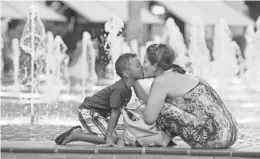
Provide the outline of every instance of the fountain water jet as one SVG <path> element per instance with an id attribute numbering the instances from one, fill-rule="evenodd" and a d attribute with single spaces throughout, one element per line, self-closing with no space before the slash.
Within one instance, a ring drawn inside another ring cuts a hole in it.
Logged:
<path id="1" fill-rule="evenodd" d="M 19 83 L 20 83 L 19 80 L 19 75 L 20 65 L 19 67 L 20 63 L 20 59 L 19 61 L 21 53 L 19 45 L 19 40 L 16 38 L 12 40 L 12 54 L 13 68 L 14 68 L 13 72 L 14 84 L 14 88 L 18 90 L 19 90 L 19 86 L 20 88 Z"/>
<path id="2" fill-rule="evenodd" d="M 121 47 L 122 52 L 121 50 L 122 53 L 127 53 L 128 51 L 128 53 L 132 51 L 131 47 L 130 47 L 126 41 L 123 41 Z"/>
<path id="3" fill-rule="evenodd" d="M 232 40 L 232 34 L 230 29 L 228 25 L 225 21 L 225 20 L 221 19 L 219 23 L 215 25 L 214 32 L 214 38 L 213 55 L 214 59 L 212 67 L 212 72 L 214 80 L 215 79 L 217 79 L 217 87 L 224 87 L 223 85 L 219 86 L 220 82 L 223 84 L 234 78 L 237 73 L 238 73 L 239 69 L 236 57 L 236 49 L 233 41 Z M 228 62 L 229 67 L 225 67 Z"/>
<path id="4" fill-rule="evenodd" d="M 239 66 L 239 77 L 243 77 L 244 75 L 246 66 L 244 58 L 242 57 L 242 53 L 240 48 L 238 44 L 234 41 L 233 40 L 232 44 L 235 51 L 235 55 L 237 56 L 237 63 Z"/>
<path id="5" fill-rule="evenodd" d="M 2 52 L 3 54 L 2 50 L 4 46 L 4 42 L 2 36 L 1 37 L 0 41 L 1 39 L 0 44 L 0 63 L 1 61 L 0 68 L 0 87 L 2 85 L 1 82 L 2 77 L 2 73 L 4 65 L 3 57 Z"/>
<path id="6" fill-rule="evenodd" d="M 143 63 L 144 62 L 144 58 L 146 53 L 146 47 L 145 46 L 141 46 L 140 48 L 139 55 L 140 62 Z"/>
<path id="7" fill-rule="evenodd" d="M 210 56 L 209 51 L 206 45 L 205 38 L 205 33 L 204 24 L 200 17 L 194 16 L 192 19 L 192 21 L 190 31 L 190 42 L 188 52 L 189 55 L 191 60 L 193 72 L 193 74 L 197 75 L 201 77 L 207 81 L 209 81 L 211 76 L 211 69 Z"/>
<path id="8" fill-rule="evenodd" d="M 46 59 L 50 61 L 46 61 L 47 63 L 46 67 L 48 67 L 47 69 L 45 82 L 39 86 L 41 91 L 40 95 L 42 100 L 47 103 L 51 103 L 56 102 L 57 104 L 57 101 L 61 94 L 61 91 L 65 90 L 69 90 L 70 86 L 65 84 L 62 78 L 63 73 L 61 67 L 64 60 L 67 56 L 66 53 L 67 47 L 60 36 L 58 35 L 57 35 L 54 40 L 54 45 L 50 44 L 50 46 L 48 46 L 48 52 L 46 56 Z M 47 33 L 48 38 L 48 42 L 49 44 L 53 40 L 53 36 L 51 32 Z"/>
<path id="9" fill-rule="evenodd" d="M 54 52 L 56 59 L 55 65 L 56 63 L 55 68 L 55 75 L 58 81 L 61 81 L 61 75 L 62 77 L 61 70 L 61 65 L 64 60 L 66 57 L 66 53 L 67 49 L 68 49 L 66 45 L 63 41 L 61 37 L 58 35 L 57 35 L 54 40 L 55 45 L 54 46 Z"/>
<path id="10" fill-rule="evenodd" d="M 67 92 L 71 91 L 70 90 L 70 84 L 71 84 L 69 76 L 70 76 L 69 71 L 69 62 L 70 58 L 67 54 L 63 55 L 65 56 L 64 59 L 63 63 L 63 67 L 62 71 L 63 73 L 63 77 L 65 81 L 66 85 L 67 83 L 68 88 Z"/>
<path id="11" fill-rule="evenodd" d="M 137 55 L 138 53 L 138 49 L 139 51 L 138 46 L 138 42 L 135 38 L 134 40 L 131 40 L 130 45 L 130 46 L 132 50 L 132 52 L 136 53 Z"/>
<path id="12" fill-rule="evenodd" d="M 34 110 L 34 105 L 33 98 L 36 85 L 35 77 L 34 76 L 35 71 L 34 66 L 36 57 L 44 52 L 45 52 L 45 37 L 46 37 L 45 33 L 45 29 L 43 23 L 41 22 L 39 10 L 37 6 L 33 5 L 30 8 L 29 15 L 26 23 L 21 37 L 20 44 L 21 48 L 27 53 L 31 55 L 31 122 L 33 125 L 35 121 Z"/>
<path id="13" fill-rule="evenodd" d="M 254 26 L 250 26 L 248 27 L 247 38 L 248 43 L 251 42 L 247 47 L 246 54 L 247 64 L 248 68 L 246 72 L 245 73 L 245 80 L 249 86 L 249 88 L 255 91 L 259 91 L 260 93 L 259 85 L 260 87 L 260 62 L 259 64 L 260 59 L 259 48 L 260 50 L 259 44 L 260 46 L 260 15 L 256 23 L 256 27 L 257 29 L 255 33 L 254 34 L 253 27 Z"/>
<path id="14" fill-rule="evenodd" d="M 172 46 L 172 47 L 176 53 L 176 59 L 175 63 L 181 66 L 187 70 L 190 70 L 188 63 L 190 63 L 190 60 L 188 55 L 188 51 L 186 45 L 185 45 L 183 36 L 179 28 L 176 24 L 173 18 L 168 18 L 165 25 L 163 29 L 162 38 L 161 36 L 161 41 L 167 43 Z"/>
<path id="15" fill-rule="evenodd" d="M 50 76 L 54 75 L 55 64 L 55 60 L 53 52 L 54 50 L 54 37 L 52 33 L 53 32 L 48 31 L 47 34 L 47 52 L 45 60 L 45 64 L 46 64 L 45 68 L 45 72 L 47 79 L 51 77 Z"/>
<path id="16" fill-rule="evenodd" d="M 88 61 L 87 50 L 87 45 L 89 42 L 91 38 L 91 36 L 88 32 L 84 32 L 83 34 L 82 43 L 82 57 L 83 59 L 81 73 L 82 77 L 81 82 L 82 80 L 81 87 L 81 95 L 83 99 L 85 96 L 85 95 L 86 79 L 89 74 L 88 67 L 87 63 L 85 62 Z M 86 71 L 85 69 L 86 67 Z"/>
<path id="17" fill-rule="evenodd" d="M 247 70 L 244 75 L 243 77 L 246 82 L 249 86 L 250 81 L 248 80 L 250 80 L 248 74 L 249 76 L 248 71 L 251 70 L 252 66 L 254 51 L 254 43 L 253 43 L 255 36 L 255 32 L 254 27 L 256 26 L 252 25 L 248 25 L 250 26 L 247 26 L 247 29 L 245 35 L 246 42 L 245 57 L 245 63 Z"/>
<path id="18" fill-rule="evenodd" d="M 109 52 L 112 60 L 112 64 L 110 64 L 112 71 L 112 78 L 114 79 L 118 78 L 116 79 L 120 78 L 116 76 L 115 67 L 115 65 L 114 67 L 116 61 L 121 54 L 122 52 L 121 47 L 124 37 L 123 39 L 122 35 L 117 35 L 121 33 L 122 33 L 124 27 L 124 23 L 123 22 L 118 16 L 114 15 L 105 23 L 105 31 L 108 32 L 108 37 L 107 35 L 106 43 L 104 47 L 107 48 L 108 45 L 110 48 Z"/>
<path id="19" fill-rule="evenodd" d="M 252 54 L 254 50 L 253 49 L 254 46 L 253 45 L 254 35 L 255 37 L 254 25 L 249 25 L 247 28 L 245 35 L 246 43 L 245 56 L 246 62 L 246 66 L 248 70 L 249 68 L 249 66 L 253 60 L 253 58 Z"/>
<path id="20" fill-rule="evenodd" d="M 98 78 L 97 74 L 95 70 L 96 60 L 96 56 L 97 56 L 94 48 L 94 44 L 92 40 L 91 41 L 91 37 L 88 44 L 88 53 L 87 51 L 88 59 L 87 57 L 88 61 L 87 62 L 89 70 L 89 80 L 91 84 L 95 85 L 97 83 L 98 79 Z"/>

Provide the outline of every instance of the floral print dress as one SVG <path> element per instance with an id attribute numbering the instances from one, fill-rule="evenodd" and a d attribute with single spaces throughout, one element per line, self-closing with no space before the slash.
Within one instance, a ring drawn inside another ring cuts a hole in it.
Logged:
<path id="1" fill-rule="evenodd" d="M 172 137 L 176 136 L 180 136 L 183 140 L 193 148 L 228 148 L 234 144 L 237 139 L 238 128 L 235 120 L 230 113 L 226 108 L 224 102 L 220 98 L 213 88 L 203 80 L 199 78 L 199 82 L 197 86 L 181 97 L 172 99 L 168 98 L 166 99 L 165 104 L 160 113 L 159 117 L 156 122 L 168 135 Z"/>

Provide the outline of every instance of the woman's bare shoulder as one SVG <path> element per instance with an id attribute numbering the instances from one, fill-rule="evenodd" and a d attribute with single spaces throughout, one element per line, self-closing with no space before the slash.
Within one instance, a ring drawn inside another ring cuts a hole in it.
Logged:
<path id="1" fill-rule="evenodd" d="M 180 75 L 176 74 L 178 73 L 172 72 L 168 71 L 170 72 L 166 72 L 160 76 L 156 78 L 155 78 L 154 82 L 156 82 L 156 83 L 166 87 L 170 85 L 168 84 L 173 85 L 171 84 L 176 82 L 174 81 L 176 81 L 180 78 L 178 76 Z"/>
<path id="2" fill-rule="evenodd" d="M 162 81 L 166 82 L 167 81 L 172 81 L 177 79 L 182 75 L 180 74 L 172 71 L 168 71 L 166 72 L 160 76 L 159 77 Z"/>

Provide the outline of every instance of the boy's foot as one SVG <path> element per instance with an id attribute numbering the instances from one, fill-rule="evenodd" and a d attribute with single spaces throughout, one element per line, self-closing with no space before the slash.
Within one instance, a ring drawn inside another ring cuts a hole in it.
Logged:
<path id="1" fill-rule="evenodd" d="M 73 130 L 72 130 L 70 135 L 66 137 L 62 143 L 61 144 L 61 145 L 65 145 L 70 142 L 75 141 L 75 136 L 78 136 L 75 134 L 80 133 L 82 133 L 82 128 L 77 128 Z"/>
<path id="2" fill-rule="evenodd" d="M 73 134 L 76 132 L 74 131 L 79 131 L 78 129 L 82 130 L 81 126 L 75 126 L 77 127 L 73 127 L 68 131 L 58 136 L 55 140 L 55 141 L 58 145 L 62 145 L 60 144 L 64 145 L 72 140 Z"/>

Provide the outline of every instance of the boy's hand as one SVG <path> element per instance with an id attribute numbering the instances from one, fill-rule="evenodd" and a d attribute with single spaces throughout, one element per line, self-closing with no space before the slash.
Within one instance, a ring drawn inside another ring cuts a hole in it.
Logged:
<path id="1" fill-rule="evenodd" d="M 106 142 L 105 144 L 100 144 L 99 147 L 114 147 L 115 145 L 114 140 L 113 142 L 112 138 L 108 138 L 107 137 Z"/>
<path id="2" fill-rule="evenodd" d="M 111 139 L 113 138 L 107 138 L 106 143 L 107 145 L 111 146 L 115 146 L 115 144 L 113 140 Z"/>
<path id="3" fill-rule="evenodd" d="M 118 122 L 118 117 L 119 119 L 120 113 L 121 113 L 119 108 L 111 108 L 111 114 L 110 118 L 108 122 L 106 137 L 107 137 L 106 144 L 109 138 L 113 138 L 112 135 L 114 131 L 116 134 L 115 128 Z"/>

